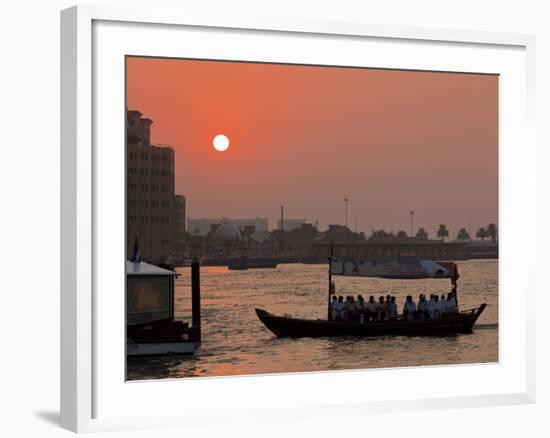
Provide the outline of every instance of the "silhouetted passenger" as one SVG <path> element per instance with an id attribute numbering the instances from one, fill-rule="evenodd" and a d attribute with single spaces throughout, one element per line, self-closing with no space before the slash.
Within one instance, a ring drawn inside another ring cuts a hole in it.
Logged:
<path id="1" fill-rule="evenodd" d="M 456 314 L 458 310 L 456 304 L 456 300 L 453 293 L 451 292 L 452 293 L 448 293 L 447 298 L 445 302 L 445 314 Z"/>
<path id="2" fill-rule="evenodd" d="M 417 311 L 419 319 L 428 319 L 429 317 L 429 304 L 424 294 L 420 294 L 419 299 L 417 306 Z"/>
<path id="3" fill-rule="evenodd" d="M 356 311 L 356 322 L 363 324 L 365 321 L 365 306 L 364 299 L 362 295 L 358 295 L 357 300 L 355 305 Z"/>
<path id="4" fill-rule="evenodd" d="M 344 320 L 345 316 L 345 305 L 343 300 L 343 296 L 339 296 L 336 310 L 337 308 L 337 319 L 340 320 Z"/>
<path id="5" fill-rule="evenodd" d="M 392 321 L 397 319 L 398 310 L 395 296 L 391 296 L 389 306 L 389 319 L 392 320 Z"/>
<path id="6" fill-rule="evenodd" d="M 440 310 L 440 316 L 442 316 L 445 314 L 446 308 L 446 298 L 444 294 L 441 294 L 439 302 Z"/>
<path id="7" fill-rule="evenodd" d="M 367 322 L 376 320 L 378 309 L 378 303 L 374 301 L 374 296 L 371 295 L 368 302 L 367 302 L 365 306 L 366 308 L 366 312 Z"/>
<path id="8" fill-rule="evenodd" d="M 388 319 L 388 314 L 387 310 L 388 310 L 385 303 L 384 296 L 380 296 L 379 299 L 377 311 L 377 318 L 380 322 L 381 321 Z"/>
<path id="9" fill-rule="evenodd" d="M 439 300 L 439 296 L 436 294 L 434 294 L 433 299 L 434 300 L 430 300 L 429 306 L 430 314 L 430 318 L 432 319 L 436 319 L 440 318 L 441 314 L 440 304 Z"/>
<path id="10" fill-rule="evenodd" d="M 413 320 L 416 312 L 416 305 L 414 301 L 413 300 L 411 295 L 408 295 L 404 304 L 403 313 L 404 318 L 408 320 Z"/>
<path id="11" fill-rule="evenodd" d="M 338 299 L 336 295 L 333 295 L 331 303 L 331 319 L 332 321 L 336 321 L 338 318 Z"/>
<path id="12" fill-rule="evenodd" d="M 352 296 L 348 296 L 346 301 L 345 308 L 345 318 L 346 322 L 352 322 L 355 314 L 355 306 L 354 297 Z"/>

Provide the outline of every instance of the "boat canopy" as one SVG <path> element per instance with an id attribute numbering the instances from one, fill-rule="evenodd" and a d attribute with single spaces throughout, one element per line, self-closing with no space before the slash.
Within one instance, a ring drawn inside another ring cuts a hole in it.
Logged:
<path id="1" fill-rule="evenodd" d="M 126 272 L 129 277 L 134 275 L 139 276 L 174 276 L 178 274 L 173 271 L 169 270 L 150 264 L 143 262 L 138 262 L 126 261 Z"/>
<path id="2" fill-rule="evenodd" d="M 395 260 L 389 261 L 361 260 L 349 258 L 345 258 L 339 259 L 331 256 L 329 273 L 332 275 L 349 276 L 370 277 L 397 279 L 447 278 L 452 279 L 454 283 L 458 278 L 458 272 L 455 262 L 446 262 L 426 260 L 411 260 L 403 261 Z"/>

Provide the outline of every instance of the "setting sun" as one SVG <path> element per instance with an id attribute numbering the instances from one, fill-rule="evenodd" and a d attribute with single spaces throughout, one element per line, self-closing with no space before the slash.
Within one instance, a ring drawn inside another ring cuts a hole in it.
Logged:
<path id="1" fill-rule="evenodd" d="M 224 135 L 220 134 L 214 137 L 213 141 L 213 145 L 216 150 L 221 152 L 227 150 L 230 144 L 228 137 Z"/>

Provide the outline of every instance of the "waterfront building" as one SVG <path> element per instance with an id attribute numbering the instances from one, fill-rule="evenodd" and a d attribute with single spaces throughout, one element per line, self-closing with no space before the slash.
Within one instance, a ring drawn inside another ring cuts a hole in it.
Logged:
<path id="1" fill-rule="evenodd" d="M 335 257 L 348 257 L 360 259 L 381 260 L 405 258 L 433 260 L 465 260 L 470 258 L 468 248 L 466 242 L 444 242 L 440 240 L 434 240 L 408 239 L 404 240 L 394 239 L 393 240 L 361 241 L 346 243 L 335 243 L 332 250 Z M 309 256 L 312 261 L 324 261 L 330 255 L 331 247 L 330 243 L 326 242 L 320 242 L 311 244 L 309 251 Z"/>
<path id="2" fill-rule="evenodd" d="M 250 234 L 259 231 L 268 231 L 268 219 L 259 217 L 253 218 L 231 218 L 223 217 L 221 218 L 189 218 L 188 221 L 187 231 L 194 235 L 199 235 L 204 236 L 218 227 L 223 224 L 228 224 L 236 226 L 242 234 Z"/>
<path id="3" fill-rule="evenodd" d="M 174 225 L 173 236 L 174 240 L 173 245 L 173 251 L 175 256 L 180 257 L 184 255 L 186 247 L 186 200 L 185 196 L 181 195 L 175 195 L 174 202 Z"/>
<path id="4" fill-rule="evenodd" d="M 143 117 L 139 111 L 127 111 L 127 167 L 126 171 L 127 179 L 127 259 L 133 256 L 134 242 L 137 237 L 142 260 L 151 263 L 168 263 L 172 255 L 174 234 L 174 206 L 175 202 L 174 189 L 174 162 L 175 154 L 173 149 L 166 145 L 155 145 L 150 143 L 150 129 L 153 122 L 149 119 Z"/>
<path id="5" fill-rule="evenodd" d="M 306 219 L 304 218 L 284 218 L 283 221 L 283 230 L 286 231 L 292 231 L 296 229 L 299 229 L 302 225 L 306 223 Z M 281 219 L 277 220 L 277 230 L 281 229 Z"/>
<path id="6" fill-rule="evenodd" d="M 321 241 L 329 243 L 348 242 L 364 240 L 364 235 L 361 233 L 356 233 L 351 230 L 346 226 L 341 225 L 337 224 L 330 224 L 327 231 L 322 234 Z"/>

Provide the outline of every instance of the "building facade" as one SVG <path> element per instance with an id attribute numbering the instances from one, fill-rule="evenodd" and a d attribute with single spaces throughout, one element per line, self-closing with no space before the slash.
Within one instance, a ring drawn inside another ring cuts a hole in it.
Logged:
<path id="1" fill-rule="evenodd" d="M 467 244 L 464 242 L 444 242 L 440 240 L 420 240 L 410 239 L 402 240 L 397 239 L 389 241 L 378 241 L 374 242 L 370 241 L 347 243 L 335 243 L 332 247 L 334 257 L 347 257 L 368 260 L 380 260 L 406 258 L 433 260 L 466 260 L 470 258 L 467 249 Z M 311 260 L 320 261 L 326 260 L 331 251 L 331 247 L 330 243 L 322 242 L 324 243 L 314 243 L 309 249 L 309 256 Z"/>
<path id="2" fill-rule="evenodd" d="M 170 146 L 150 144 L 150 129 L 153 122 L 149 119 L 143 117 L 139 111 L 127 111 L 127 173 L 127 259 L 133 256 L 134 243 L 137 238 L 142 260 L 152 263 L 169 263 L 172 255 L 174 236 L 175 198 L 174 193 L 174 151 Z"/>
<path id="3" fill-rule="evenodd" d="M 186 230 L 186 200 L 185 196 L 181 195 L 175 195 L 174 206 L 174 242 L 173 247 L 174 255 L 178 257 L 183 257 L 186 249 L 186 240 L 185 236 Z"/>
<path id="4" fill-rule="evenodd" d="M 306 223 L 306 219 L 304 218 L 301 219 L 297 218 L 283 218 L 283 230 L 286 231 L 291 231 L 297 229 L 299 229 L 302 225 Z M 277 220 L 277 230 L 281 229 L 281 219 Z"/>
<path id="5" fill-rule="evenodd" d="M 203 236 L 216 229 L 219 226 L 223 224 L 230 224 L 235 226 L 244 234 L 248 233 L 249 234 L 260 231 L 268 231 L 268 218 L 262 218 L 258 217 L 254 218 L 228 218 L 225 217 L 221 218 L 199 218 L 195 219 L 189 218 L 187 228 L 188 232 L 194 235 L 199 235 Z"/>

